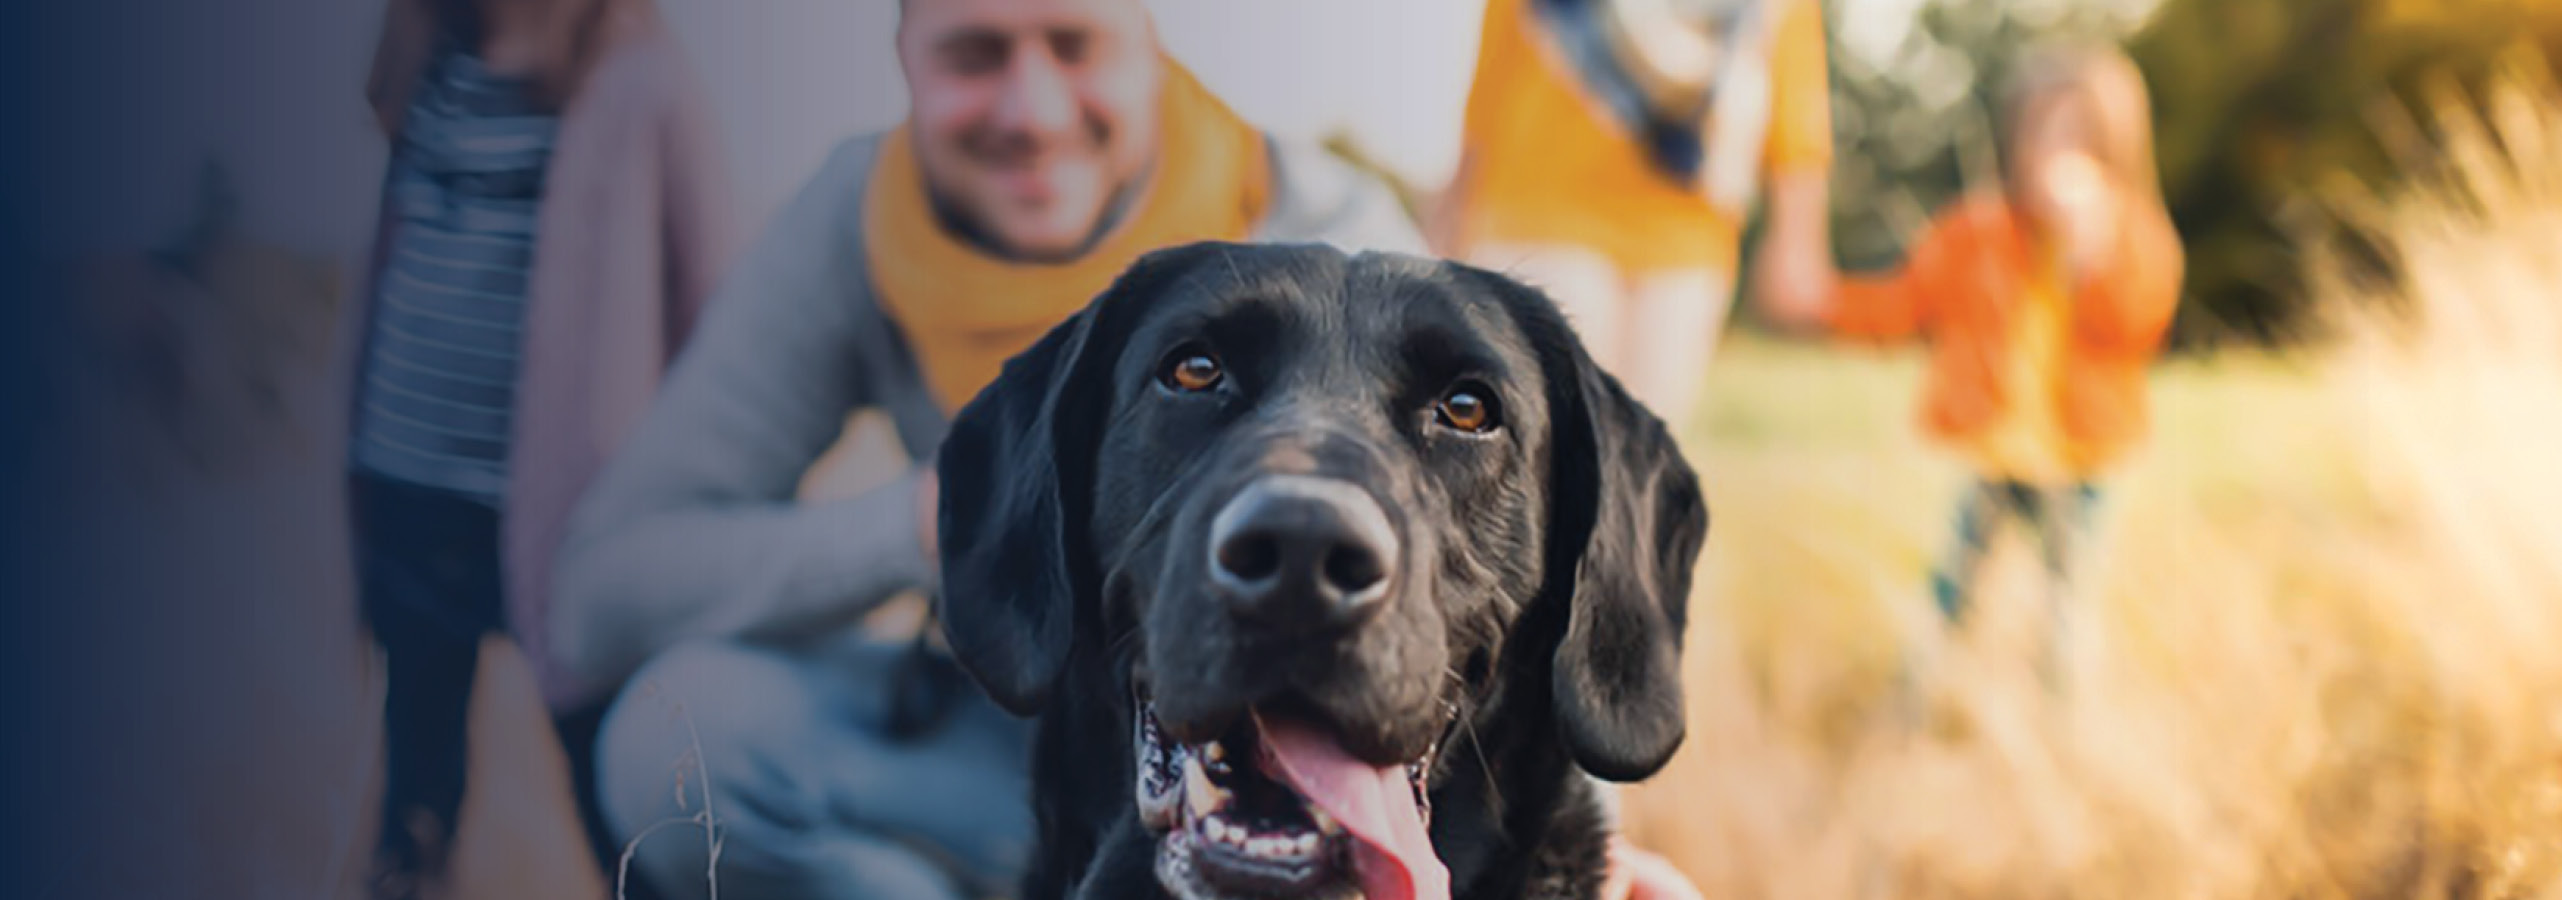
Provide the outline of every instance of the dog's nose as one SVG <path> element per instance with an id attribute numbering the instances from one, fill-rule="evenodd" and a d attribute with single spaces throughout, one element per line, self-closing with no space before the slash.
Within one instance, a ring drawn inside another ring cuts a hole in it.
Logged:
<path id="1" fill-rule="evenodd" d="M 1399 542 L 1382 508 L 1368 492 L 1344 481 L 1297 475 L 1276 475 L 1257 480 L 1234 497 L 1214 518 L 1210 538 L 1210 569 L 1234 616 L 1258 626 L 1291 632 L 1344 628 L 1362 623 L 1384 606 Z"/>

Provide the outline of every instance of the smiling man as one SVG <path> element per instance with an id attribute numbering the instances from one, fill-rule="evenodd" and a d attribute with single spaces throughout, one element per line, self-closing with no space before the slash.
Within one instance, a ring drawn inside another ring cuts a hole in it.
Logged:
<path id="1" fill-rule="evenodd" d="M 911 460 L 930 460 L 952 413 L 995 377 L 1004 361 L 1083 305 L 1145 251 L 1205 239 L 1329 242 L 1349 249 L 1415 250 L 1421 242 L 1387 191 L 1320 151 L 1275 142 L 1241 119 L 1165 55 L 1140 0 L 912 0 L 904 5 L 896 42 L 911 100 L 909 119 L 888 133 L 846 141 L 729 274 L 716 304 L 628 443 L 587 495 L 562 549 L 552 652 L 582 676 L 626 684 L 599 738 L 599 792 L 615 831 L 638 842 L 633 873 L 673 896 L 765 897 L 979 897 L 1011 891 L 1029 847 L 1028 728 L 991 705 L 928 641 L 882 645 L 856 624 L 891 596 L 935 588 L 934 475 L 923 467 L 887 486 L 840 501 L 796 502 L 796 487 L 858 409 L 885 412 Z M 699 830 L 654 828 L 710 811 L 721 832 L 717 854 Z"/>

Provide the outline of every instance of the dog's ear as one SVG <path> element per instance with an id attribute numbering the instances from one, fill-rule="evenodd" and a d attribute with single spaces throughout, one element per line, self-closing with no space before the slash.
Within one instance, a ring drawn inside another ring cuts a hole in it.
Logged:
<path id="1" fill-rule="evenodd" d="M 1111 404 L 1109 374 L 1140 308 L 1189 266 L 1198 249 L 1184 248 L 1145 256 L 1093 302 L 1004 365 L 1000 375 L 959 412 L 937 455 L 941 583 L 937 614 L 956 657 L 998 704 L 1019 715 L 1033 715 L 1043 706 L 1066 665 L 1079 622 L 1093 606 L 1100 582 L 1088 534 L 1096 451 Z"/>
<path id="2" fill-rule="evenodd" d="M 1567 372 L 1552 378 L 1554 438 L 1552 460 L 1550 584 L 1570 577 L 1572 594 L 1568 622 L 1554 658 L 1553 694 L 1567 744 L 1584 769 L 1607 780 L 1632 781 L 1651 776 L 1669 760 L 1686 735 L 1680 657 L 1694 567 L 1707 530 L 1707 513 L 1698 482 L 1663 423 L 1636 402 L 1568 336 L 1569 349 L 1554 355 L 1573 359 Z"/>
<path id="3" fill-rule="evenodd" d="M 1502 277 L 1480 272 L 1514 292 L 1513 307 L 1547 375 L 1551 425 L 1547 575 L 1541 603 L 1564 605 L 1567 618 L 1554 650 L 1551 688 L 1562 734 L 1579 765 L 1594 775 L 1619 782 L 1650 777 L 1670 759 L 1686 735 L 1679 658 L 1693 571 L 1709 522 L 1699 483 L 1663 424 L 1595 364 L 1549 300 Z"/>

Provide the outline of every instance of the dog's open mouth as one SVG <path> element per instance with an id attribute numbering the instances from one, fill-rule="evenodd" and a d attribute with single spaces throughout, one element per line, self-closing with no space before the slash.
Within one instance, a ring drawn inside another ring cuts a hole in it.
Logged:
<path id="1" fill-rule="evenodd" d="M 1350 756 L 1326 730 L 1292 717 L 1256 712 L 1220 740 L 1180 745 L 1165 737 L 1151 704 L 1142 702 L 1136 716 L 1136 801 L 1144 825 L 1162 836 L 1157 863 L 1158 879 L 1180 900 L 1231 900 L 1235 898 L 1364 898 L 1368 900 L 1447 900 L 1448 878 L 1428 836 L 1427 758 L 1395 766 L 1374 766 Z"/>

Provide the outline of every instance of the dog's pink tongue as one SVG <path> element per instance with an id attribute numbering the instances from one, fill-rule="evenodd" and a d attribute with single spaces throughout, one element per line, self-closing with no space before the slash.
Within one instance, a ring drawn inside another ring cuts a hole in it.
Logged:
<path id="1" fill-rule="evenodd" d="M 1257 716 L 1267 775 L 1277 776 L 1303 798 L 1332 816 L 1355 838 L 1355 870 L 1366 900 L 1449 900 L 1449 874 L 1433 847 L 1403 766 L 1372 766 L 1349 755 L 1333 737 L 1314 727 L 1288 718 Z"/>

